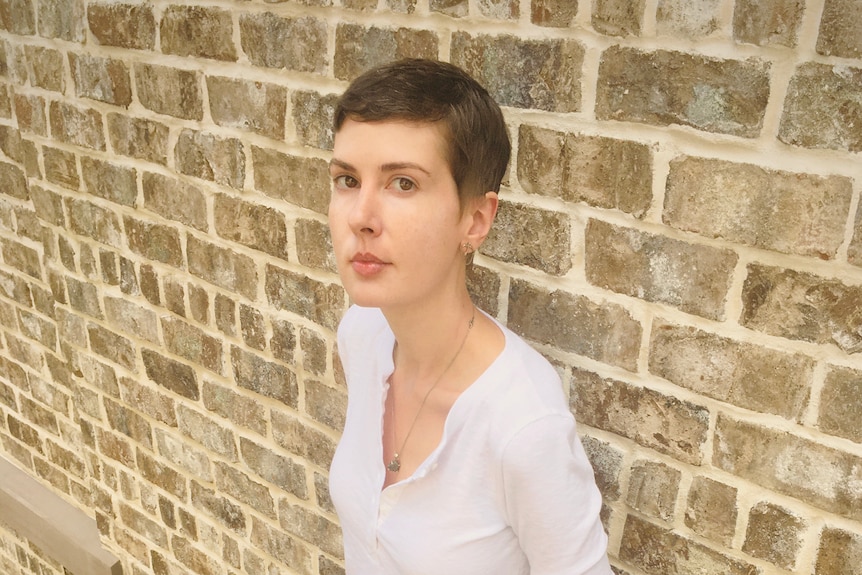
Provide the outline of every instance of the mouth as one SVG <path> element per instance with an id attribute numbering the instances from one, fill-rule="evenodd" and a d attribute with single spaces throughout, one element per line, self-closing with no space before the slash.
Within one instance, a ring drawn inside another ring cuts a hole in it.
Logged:
<path id="1" fill-rule="evenodd" d="M 390 264 L 382 260 L 373 254 L 369 253 L 356 253 L 350 260 L 351 267 L 359 275 L 367 277 L 372 276 L 377 274 Z"/>

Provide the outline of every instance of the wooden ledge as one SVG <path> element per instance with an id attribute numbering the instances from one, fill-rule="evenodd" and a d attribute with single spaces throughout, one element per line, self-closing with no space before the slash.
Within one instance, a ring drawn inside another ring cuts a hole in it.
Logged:
<path id="1" fill-rule="evenodd" d="M 115 557 L 102 548 L 95 520 L 64 500 L 26 473 L 0 456 L 0 522 L 9 526 L 20 535 L 34 543 L 39 549 L 75 575 L 122 575 L 121 565 Z"/>

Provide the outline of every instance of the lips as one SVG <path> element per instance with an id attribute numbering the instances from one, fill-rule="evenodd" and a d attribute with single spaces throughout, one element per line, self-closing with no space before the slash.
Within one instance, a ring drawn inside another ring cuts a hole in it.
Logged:
<path id="1" fill-rule="evenodd" d="M 350 262 L 353 269 L 359 275 L 367 277 L 372 276 L 380 272 L 389 264 L 371 253 L 357 253 L 351 258 Z"/>

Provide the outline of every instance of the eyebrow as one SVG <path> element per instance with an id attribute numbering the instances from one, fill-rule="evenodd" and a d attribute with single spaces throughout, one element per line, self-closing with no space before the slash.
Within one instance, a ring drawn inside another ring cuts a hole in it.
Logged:
<path id="1" fill-rule="evenodd" d="M 414 169 L 420 171 L 431 177 L 431 173 L 427 169 L 420 165 L 412 162 L 390 162 L 380 166 L 380 172 L 389 172 L 407 169 Z M 329 163 L 330 165 L 351 171 L 356 171 L 356 168 L 352 165 L 336 158 L 332 158 Z"/>

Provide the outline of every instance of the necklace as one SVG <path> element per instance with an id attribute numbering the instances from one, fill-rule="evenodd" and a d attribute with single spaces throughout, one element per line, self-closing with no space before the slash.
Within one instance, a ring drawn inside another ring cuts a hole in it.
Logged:
<path id="1" fill-rule="evenodd" d="M 476 307 L 473 305 L 473 312 L 468 324 L 468 329 L 458 349 L 452 358 L 433 384 L 425 394 L 402 444 L 400 449 L 393 453 L 393 457 L 386 466 L 388 470 L 394 473 L 399 472 L 401 465 L 400 454 L 404 449 L 416 424 L 419 416 L 429 396 L 452 366 L 462 350 L 474 324 Z M 394 427 L 395 415 L 395 402 L 393 396 L 392 407 L 393 439 L 395 439 Z"/>

